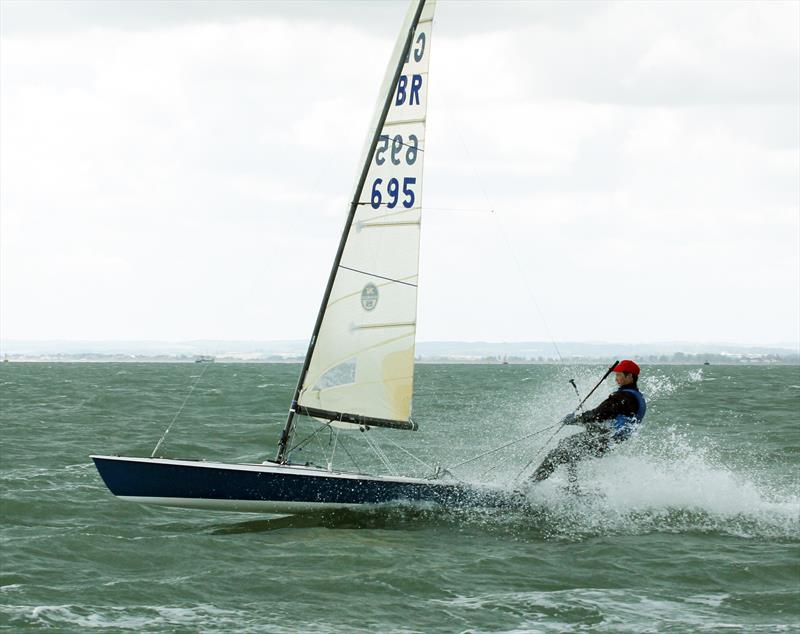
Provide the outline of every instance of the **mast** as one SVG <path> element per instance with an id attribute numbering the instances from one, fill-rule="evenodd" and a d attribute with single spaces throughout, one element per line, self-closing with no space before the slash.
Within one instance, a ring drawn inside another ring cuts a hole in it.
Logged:
<path id="1" fill-rule="evenodd" d="M 418 0 L 418 4 L 411 22 L 400 57 L 382 107 L 380 116 L 374 131 L 355 190 L 338 248 L 333 263 L 301 371 L 278 446 L 276 462 L 285 463 L 287 447 L 294 424 L 294 419 L 298 411 L 298 401 L 311 361 L 319 333 L 352 225 L 373 158 L 389 111 L 391 107 L 395 91 L 407 57 L 411 49 L 414 34 L 424 7 L 427 0 Z"/>

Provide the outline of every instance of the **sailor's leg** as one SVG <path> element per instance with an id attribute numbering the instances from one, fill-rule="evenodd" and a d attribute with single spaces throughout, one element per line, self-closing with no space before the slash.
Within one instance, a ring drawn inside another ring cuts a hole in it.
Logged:
<path id="1" fill-rule="evenodd" d="M 567 464 L 568 484 L 568 490 L 574 494 L 580 494 L 580 488 L 578 484 L 578 476 L 577 463 L 581 460 L 588 457 L 602 457 L 609 448 L 609 443 L 608 439 L 605 435 L 593 433 L 588 433 L 584 434 L 579 434 L 580 440 L 573 452 L 573 459 Z"/>
<path id="2" fill-rule="evenodd" d="M 578 491 L 578 481 L 577 464 L 577 460 L 574 460 L 567 463 L 567 470 L 568 486 L 571 490 Z"/>
<path id="3" fill-rule="evenodd" d="M 581 489 L 578 481 L 577 462 L 573 461 L 568 463 L 566 467 L 567 471 L 567 482 L 566 491 L 577 496 L 581 494 Z"/>
<path id="4" fill-rule="evenodd" d="M 536 482 L 547 479 L 559 465 L 566 461 L 559 447 L 548 453 L 542 463 L 541 463 L 530 477 L 529 480 Z"/>
<path id="5" fill-rule="evenodd" d="M 585 456 L 586 436 L 591 435 L 586 432 L 582 432 L 561 440 L 556 448 L 549 453 L 529 479 L 535 482 L 545 480 L 552 474 L 559 465 L 572 463 L 576 462 Z"/>

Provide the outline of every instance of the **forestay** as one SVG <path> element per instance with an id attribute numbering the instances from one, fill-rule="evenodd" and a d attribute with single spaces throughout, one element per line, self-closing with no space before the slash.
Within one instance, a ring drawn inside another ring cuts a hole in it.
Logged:
<path id="1" fill-rule="evenodd" d="M 420 9 L 415 2 L 408 12 L 386 73 L 362 161 L 367 178 L 361 174 L 355 189 L 356 207 L 333 282 L 298 398 L 299 413 L 326 419 L 410 428 L 415 342 L 418 269 L 428 76 L 434 1 L 429 1 Z M 416 14 L 420 15 L 396 84 L 394 81 Z M 392 100 L 385 121 L 380 124 L 389 92 Z M 374 153 L 367 159 L 380 126 Z"/>

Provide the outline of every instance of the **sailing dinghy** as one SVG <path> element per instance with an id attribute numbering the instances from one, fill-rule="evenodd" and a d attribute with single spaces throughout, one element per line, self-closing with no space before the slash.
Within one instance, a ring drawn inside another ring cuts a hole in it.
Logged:
<path id="1" fill-rule="evenodd" d="M 354 428 L 367 432 L 370 428 L 417 429 L 411 418 L 413 386 L 419 246 L 429 64 L 435 0 L 414 0 L 409 8 L 390 59 L 363 154 L 362 164 L 347 218 L 275 459 L 259 464 L 236 464 L 157 458 L 158 445 L 150 458 L 91 455 L 104 482 L 118 498 L 141 503 L 193 508 L 283 513 L 388 503 L 405 500 L 454 506 L 493 503 L 496 493 L 460 483 L 450 476 L 423 478 L 358 474 L 291 462 L 297 420 L 305 417 L 321 425 Z"/>

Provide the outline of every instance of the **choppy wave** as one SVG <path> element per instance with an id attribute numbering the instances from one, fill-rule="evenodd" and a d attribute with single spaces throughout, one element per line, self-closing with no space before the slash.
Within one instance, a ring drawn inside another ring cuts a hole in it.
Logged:
<path id="1" fill-rule="evenodd" d="M 738 464 L 725 464 L 715 443 L 688 433 L 677 426 L 661 424 L 634 438 L 601 459 L 580 462 L 578 492 L 572 491 L 562 467 L 547 481 L 534 485 L 518 483 L 520 474 L 528 474 L 555 443 L 551 438 L 549 447 L 537 447 L 529 453 L 539 457 L 523 472 L 520 454 L 512 455 L 508 464 L 481 470 L 475 466 L 465 479 L 478 482 L 489 473 L 496 473 L 494 483 L 500 488 L 522 490 L 537 515 L 537 528 L 547 536 L 573 538 L 611 534 L 638 534 L 655 531 L 678 532 L 710 531 L 747 538 L 762 537 L 797 538 L 800 533 L 800 498 L 796 482 L 772 482 L 766 473 Z M 650 373 L 642 382 L 642 388 L 647 394 L 651 409 L 657 409 L 659 402 L 705 380 L 703 369 L 694 369 L 670 376 L 663 372 Z M 502 523 L 526 522 L 526 517 L 506 517 Z"/>
<path id="2" fill-rule="evenodd" d="M 796 482 L 777 481 L 777 476 L 761 466 L 747 466 L 747 461 L 723 459 L 721 449 L 724 437 L 702 439 L 677 425 L 664 426 L 661 419 L 662 426 L 634 438 L 600 460 L 588 460 L 579 467 L 579 479 L 589 495 L 577 500 L 563 494 L 565 483 L 563 472 L 552 481 L 543 483 L 532 495 L 544 497 L 547 507 L 575 519 L 575 526 L 607 531 L 673 530 L 677 531 L 710 530 L 746 537 L 797 537 L 800 532 L 800 499 Z M 672 397 L 682 389 L 705 380 L 703 370 L 698 368 L 676 378 L 657 374 L 648 377 L 643 386 L 654 405 L 667 396 Z"/>
<path id="3" fill-rule="evenodd" d="M 145 507 L 119 502 L 107 491 L 86 455 L 92 451 L 147 456 L 185 398 L 194 367 L 127 365 L 123 368 L 101 364 L 66 365 L 6 364 L 4 379 L 3 444 L 0 485 L 3 497 L 0 558 L 0 629 L 65 631 L 420 632 L 599 632 L 797 631 L 796 570 L 800 523 L 796 374 L 782 369 L 649 367 L 641 383 L 651 406 L 643 433 L 604 458 L 580 464 L 580 495 L 570 492 L 562 469 L 505 508 L 446 509 L 414 504 L 278 518 Z M 556 421 L 578 403 L 571 377 L 584 396 L 602 373 L 602 367 L 502 366 L 421 366 L 414 404 L 421 430 L 412 434 L 384 433 L 429 463 L 448 466 Z M 297 368 L 219 364 L 208 371 L 170 435 L 169 456 L 254 461 L 274 449 Z M 454 471 L 464 481 L 491 483 L 510 493 L 521 485 L 514 478 L 526 464 L 541 458 L 548 432 Z M 383 464 L 364 447 L 358 459 L 365 471 L 378 471 Z M 384 447 L 399 468 L 409 463 L 407 454 Z M 614 388 L 604 384 L 590 400 L 591 407 Z M 346 441 L 357 450 L 355 434 Z"/>
<path id="4" fill-rule="evenodd" d="M 655 631 L 665 632 L 708 631 L 777 632 L 794 630 L 782 622 L 743 623 L 738 620 L 721 618 L 720 608 L 729 609 L 734 602 L 726 592 L 690 594 L 684 597 L 659 598 L 632 590 L 589 587 L 569 590 L 485 592 L 441 598 L 432 598 L 416 609 L 440 614 L 442 619 L 435 630 L 470 633 L 499 632 L 526 634 L 592 631 L 613 633 Z M 311 634 L 336 631 L 345 633 L 365 631 L 363 626 L 340 624 L 322 619 L 318 622 L 299 621 L 273 614 L 268 617 L 258 611 L 258 605 L 248 603 L 236 609 L 222 609 L 210 604 L 197 604 L 183 607 L 166 605 L 92 606 L 72 604 L 27 606 L 4 606 L 0 611 L 12 626 L 73 631 L 229 631 L 250 632 L 269 631 L 278 634 L 301 631 Z M 385 618 L 379 620 L 371 619 L 371 625 L 382 631 L 415 632 L 419 630 Z M 469 625 L 475 618 L 486 613 L 495 614 L 495 620 L 507 627 Z"/>
<path id="5" fill-rule="evenodd" d="M 576 537 L 588 534 L 634 534 L 653 531 L 683 532 L 711 531 L 744 537 L 775 537 L 796 538 L 800 533 L 800 498 L 796 494 L 772 487 L 767 483 L 759 484 L 747 474 L 739 473 L 715 463 L 702 448 L 691 447 L 683 437 L 675 436 L 671 446 L 649 447 L 645 439 L 636 439 L 613 455 L 597 460 L 586 461 L 579 468 L 579 494 L 570 492 L 565 473 L 558 473 L 549 480 L 524 489 L 531 503 L 542 509 L 552 527 L 548 533 Z"/>
<path id="6" fill-rule="evenodd" d="M 214 622 L 221 630 L 227 625 L 237 627 L 242 625 L 242 615 L 232 610 L 222 610 L 206 604 L 184 607 L 160 606 L 123 607 L 64 604 L 63 605 L 7 606 L 4 610 L 12 623 L 22 624 L 43 628 L 68 628 L 71 632 L 77 628 L 100 629 L 145 630 L 167 626 L 174 627 L 197 627 Z"/>
<path id="7" fill-rule="evenodd" d="M 595 632 L 712 631 L 788 631 L 780 624 L 745 624 L 720 619 L 719 608 L 730 600 L 730 595 L 723 592 L 711 594 L 691 594 L 682 599 L 655 598 L 636 591 L 604 588 L 580 588 L 566 590 L 487 593 L 456 597 L 439 601 L 441 605 L 462 614 L 487 610 L 502 614 L 518 615 L 519 625 L 502 631 L 509 633 Z M 469 632 L 485 632 L 494 630 L 477 628 Z"/>

